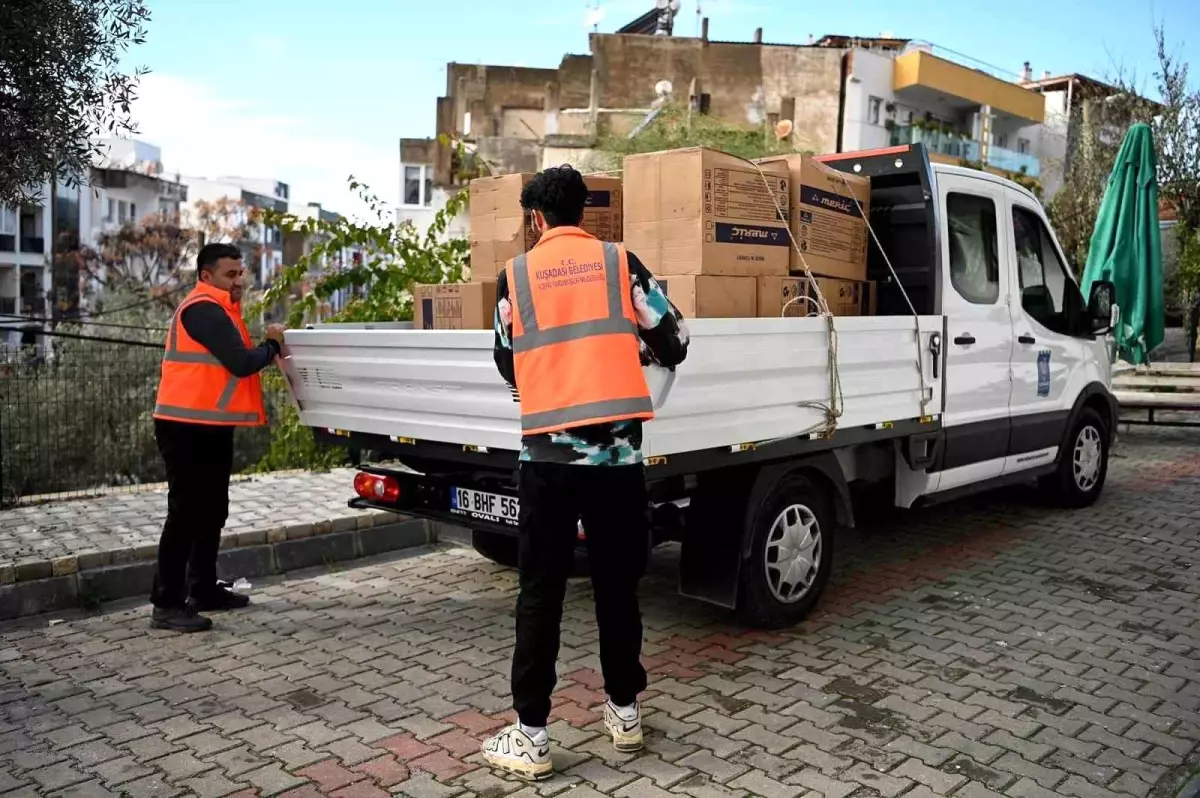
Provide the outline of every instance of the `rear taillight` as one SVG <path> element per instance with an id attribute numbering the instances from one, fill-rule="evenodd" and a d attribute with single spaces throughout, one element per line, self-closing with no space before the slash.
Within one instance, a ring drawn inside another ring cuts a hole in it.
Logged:
<path id="1" fill-rule="evenodd" d="M 356 492 L 361 498 L 371 501 L 394 503 L 399 500 L 401 491 L 398 481 L 393 477 L 360 472 L 354 477 L 354 487 Z"/>

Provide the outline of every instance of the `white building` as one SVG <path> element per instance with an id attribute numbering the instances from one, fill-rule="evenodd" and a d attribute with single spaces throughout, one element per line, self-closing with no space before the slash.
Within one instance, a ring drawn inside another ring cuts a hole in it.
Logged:
<path id="1" fill-rule="evenodd" d="M 436 214 L 445 207 L 453 191 L 458 191 L 457 187 L 448 188 L 434 185 L 435 160 L 437 156 L 436 139 L 400 139 L 399 199 L 396 215 L 398 224 L 411 223 L 420 237 L 425 235 Z M 448 237 L 469 237 L 469 217 L 464 213 L 452 219 L 446 232 Z"/>
<path id="2" fill-rule="evenodd" d="M 931 44 L 889 39 L 847 39 L 847 80 L 843 106 L 842 151 L 849 151 L 915 143 L 925 143 L 932 160 L 950 163 L 972 163 L 999 174 L 1040 177 L 1046 103 L 1039 91 L 934 54 Z"/>
<path id="3" fill-rule="evenodd" d="M 290 187 L 286 183 L 272 179 L 224 176 L 213 179 L 198 177 L 183 177 L 188 189 L 187 201 L 182 209 L 185 222 L 193 222 L 197 214 L 197 202 L 213 203 L 225 198 L 250 208 L 271 209 L 280 212 L 289 211 Z M 254 276 L 256 285 L 262 287 L 268 284 L 275 272 L 283 263 L 283 236 L 279 229 L 260 222 L 245 241 L 229 241 L 243 250 L 247 265 Z M 245 219 L 232 220 L 243 224 Z"/>
<path id="4" fill-rule="evenodd" d="M 95 162 L 92 170 L 93 208 L 91 223 L 94 239 L 98 239 L 100 234 L 118 229 L 126 223 L 138 223 L 155 216 L 165 219 L 177 219 L 187 196 L 187 189 L 176 174 L 173 178 L 163 174 L 162 153 L 159 147 L 138 140 L 112 138 L 100 141 L 103 153 Z"/>

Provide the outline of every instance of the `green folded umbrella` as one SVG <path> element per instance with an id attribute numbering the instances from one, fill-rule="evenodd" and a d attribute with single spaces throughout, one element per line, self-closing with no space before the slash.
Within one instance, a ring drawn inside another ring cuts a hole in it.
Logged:
<path id="1" fill-rule="evenodd" d="M 1120 357 L 1134 364 L 1147 364 L 1149 352 L 1161 344 L 1164 338 L 1164 299 L 1155 148 L 1150 126 L 1136 123 L 1126 134 L 1110 175 L 1091 239 L 1082 284 L 1084 296 L 1089 296 L 1092 281 L 1107 280 L 1114 284 L 1121 319 L 1114 333 Z"/>

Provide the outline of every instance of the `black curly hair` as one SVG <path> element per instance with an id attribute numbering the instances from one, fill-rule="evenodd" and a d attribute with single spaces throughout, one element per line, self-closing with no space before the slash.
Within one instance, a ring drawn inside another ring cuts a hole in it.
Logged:
<path id="1" fill-rule="evenodd" d="M 520 198 L 521 207 L 527 211 L 536 210 L 541 211 L 550 227 L 579 225 L 582 220 L 588 196 L 588 189 L 581 173 L 569 165 L 547 168 L 538 173 L 523 187 Z"/>

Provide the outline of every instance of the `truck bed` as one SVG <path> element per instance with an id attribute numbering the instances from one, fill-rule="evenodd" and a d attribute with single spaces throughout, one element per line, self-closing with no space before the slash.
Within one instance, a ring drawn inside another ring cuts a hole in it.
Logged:
<path id="1" fill-rule="evenodd" d="M 520 444 L 518 404 L 493 365 L 493 332 L 368 328 L 364 325 L 324 325 L 316 329 L 289 331 L 282 364 L 304 425 L 335 434 L 361 433 L 403 443 L 438 443 L 490 451 L 516 451 Z M 709 319 L 688 321 L 692 338 L 687 359 L 673 374 L 654 366 L 646 369 L 658 412 L 646 427 L 643 451 L 650 458 L 715 449 L 731 450 L 747 445 L 807 434 L 825 419 L 822 410 L 801 403 L 829 403 L 828 336 L 824 319 L 814 318 Z M 941 364 L 933 365 L 929 336 L 945 334 L 943 316 L 920 317 L 921 354 L 927 403 L 923 413 L 915 324 L 912 316 L 835 318 L 843 404 L 837 430 L 885 427 L 900 421 L 935 420 L 942 410 Z"/>

